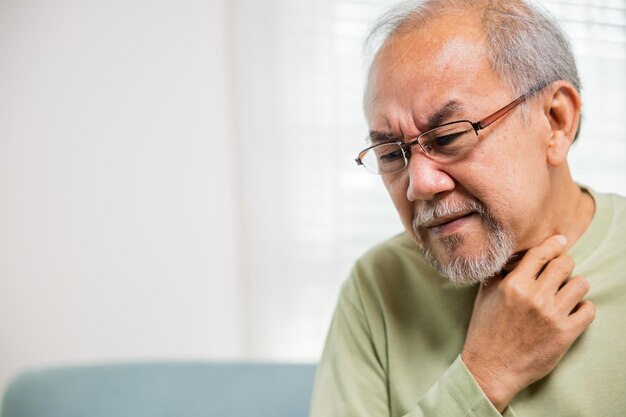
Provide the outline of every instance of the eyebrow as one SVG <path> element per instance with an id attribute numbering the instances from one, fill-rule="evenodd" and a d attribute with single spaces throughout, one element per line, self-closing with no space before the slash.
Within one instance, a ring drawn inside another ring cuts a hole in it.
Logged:
<path id="1" fill-rule="evenodd" d="M 453 100 L 448 102 L 438 110 L 431 116 L 429 118 L 426 125 L 426 131 L 437 127 L 441 125 L 454 114 L 460 114 L 463 110 L 463 106 L 458 102 Z"/>
<path id="2" fill-rule="evenodd" d="M 369 134 L 368 139 L 371 145 L 374 145 L 382 143 L 393 142 L 400 142 L 404 138 L 393 135 L 393 134 L 370 130 Z"/>
<path id="3" fill-rule="evenodd" d="M 424 132 L 442 125 L 445 121 L 455 114 L 460 114 L 465 109 L 458 101 L 451 100 L 444 105 L 428 118 L 424 131 Z M 371 130 L 368 139 L 371 145 L 390 142 L 399 142 L 403 140 L 403 137 L 384 132 Z"/>

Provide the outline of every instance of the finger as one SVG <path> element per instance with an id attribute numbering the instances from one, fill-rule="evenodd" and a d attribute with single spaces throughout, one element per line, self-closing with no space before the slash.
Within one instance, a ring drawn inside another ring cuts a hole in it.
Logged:
<path id="1" fill-rule="evenodd" d="M 562 311 L 568 314 L 572 314 L 582 299 L 587 293 L 589 289 L 589 283 L 583 276 L 575 276 L 568 280 L 561 288 L 556 295 L 557 303 Z"/>
<path id="2" fill-rule="evenodd" d="M 554 235 L 546 240 L 538 246 L 534 247 L 527 251 L 517 268 L 514 271 L 516 275 L 521 274 L 522 276 L 529 277 L 534 280 L 549 261 L 562 254 L 565 248 L 567 241 L 565 237 L 561 235 Z"/>
<path id="3" fill-rule="evenodd" d="M 569 316 L 570 323 L 573 327 L 579 334 L 583 332 L 593 321 L 595 319 L 596 313 L 595 305 L 591 301 L 583 300 L 576 306 L 574 310 Z"/>
<path id="4" fill-rule="evenodd" d="M 545 288 L 555 294 L 571 274 L 575 265 L 573 258 L 568 255 L 561 255 L 548 262 L 548 263 L 544 269 L 539 275 L 537 279 L 542 285 Z"/>

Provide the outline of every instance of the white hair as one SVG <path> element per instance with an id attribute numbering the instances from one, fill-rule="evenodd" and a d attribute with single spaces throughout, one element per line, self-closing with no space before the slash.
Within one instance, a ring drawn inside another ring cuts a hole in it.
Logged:
<path id="1" fill-rule="evenodd" d="M 486 36 L 485 50 L 491 67 L 498 76 L 509 85 L 512 92 L 517 96 L 533 92 L 557 80 L 566 80 L 580 93 L 581 85 L 575 60 L 569 42 L 553 17 L 546 11 L 523 0 L 411 0 L 399 3 L 392 7 L 375 22 L 366 39 L 365 48 L 366 56 L 372 57 L 377 50 L 392 36 L 399 33 L 409 33 L 424 26 L 432 19 L 441 15 L 472 12 L 479 17 Z M 527 102 L 521 106 L 524 115 L 528 114 Z"/>

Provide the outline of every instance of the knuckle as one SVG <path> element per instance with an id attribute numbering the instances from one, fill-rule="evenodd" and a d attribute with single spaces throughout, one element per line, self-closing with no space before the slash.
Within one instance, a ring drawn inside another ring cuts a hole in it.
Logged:
<path id="1" fill-rule="evenodd" d="M 566 269 L 571 272 L 574 268 L 575 266 L 575 262 L 573 258 L 569 255 L 563 255 L 559 257 L 559 258 L 561 262 Z"/>
<path id="2" fill-rule="evenodd" d="M 589 323 L 595 319 L 596 315 L 596 308 L 594 304 L 588 301 L 583 303 L 583 310 L 586 316 L 586 317 L 589 321 Z"/>
<path id="3" fill-rule="evenodd" d="M 568 262 L 562 259 L 558 258 L 550 262 L 550 271 L 559 275 L 568 276 L 572 270 Z"/>
<path id="4" fill-rule="evenodd" d="M 588 301 L 583 301 L 578 304 L 575 314 L 578 318 L 572 323 L 578 334 L 582 333 L 594 320 L 596 316 L 596 308 L 594 304 Z"/>
<path id="5" fill-rule="evenodd" d="M 553 260 L 549 263 L 550 269 L 559 275 L 568 276 L 572 271 L 574 266 L 573 261 L 569 260 L 564 257 L 560 257 Z"/>
<path id="6" fill-rule="evenodd" d="M 568 285 L 569 285 L 573 286 L 576 293 L 585 294 L 588 292 L 590 286 L 588 282 L 585 278 L 578 276 L 576 276 L 569 280 Z"/>
<path id="7" fill-rule="evenodd" d="M 568 334 L 570 331 L 570 325 L 568 321 L 564 318 L 560 320 L 555 320 L 554 325 L 555 330 L 556 328 L 556 333 L 562 335 Z"/>
<path id="8" fill-rule="evenodd" d="M 546 264 L 551 258 L 546 250 L 542 247 L 535 247 L 528 250 L 527 255 L 529 257 L 538 263 L 542 264 Z"/>
<path id="9" fill-rule="evenodd" d="M 507 298 L 517 300 L 527 298 L 528 290 L 521 283 L 514 280 L 504 280 L 499 287 L 499 289 L 503 294 Z"/>

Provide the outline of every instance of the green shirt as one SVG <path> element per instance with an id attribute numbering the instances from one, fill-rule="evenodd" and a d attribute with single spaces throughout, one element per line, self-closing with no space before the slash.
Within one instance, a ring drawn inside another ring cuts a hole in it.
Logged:
<path id="1" fill-rule="evenodd" d="M 371 250 L 357 262 L 340 295 L 318 372 L 312 402 L 311 417 L 410 417 L 500 416 L 460 359 L 477 287 L 457 289 L 425 263 L 417 246 L 404 233 Z M 585 276 L 591 285 L 586 297 L 596 305 L 596 319 L 575 343 L 555 369 L 545 378 L 533 384 L 518 394 L 504 411 L 503 416 L 536 417 L 582 416 L 623 417 L 626 412 L 626 199 L 615 195 L 593 194 L 597 209 L 591 224 L 569 253 L 577 263 L 573 274 Z"/>

